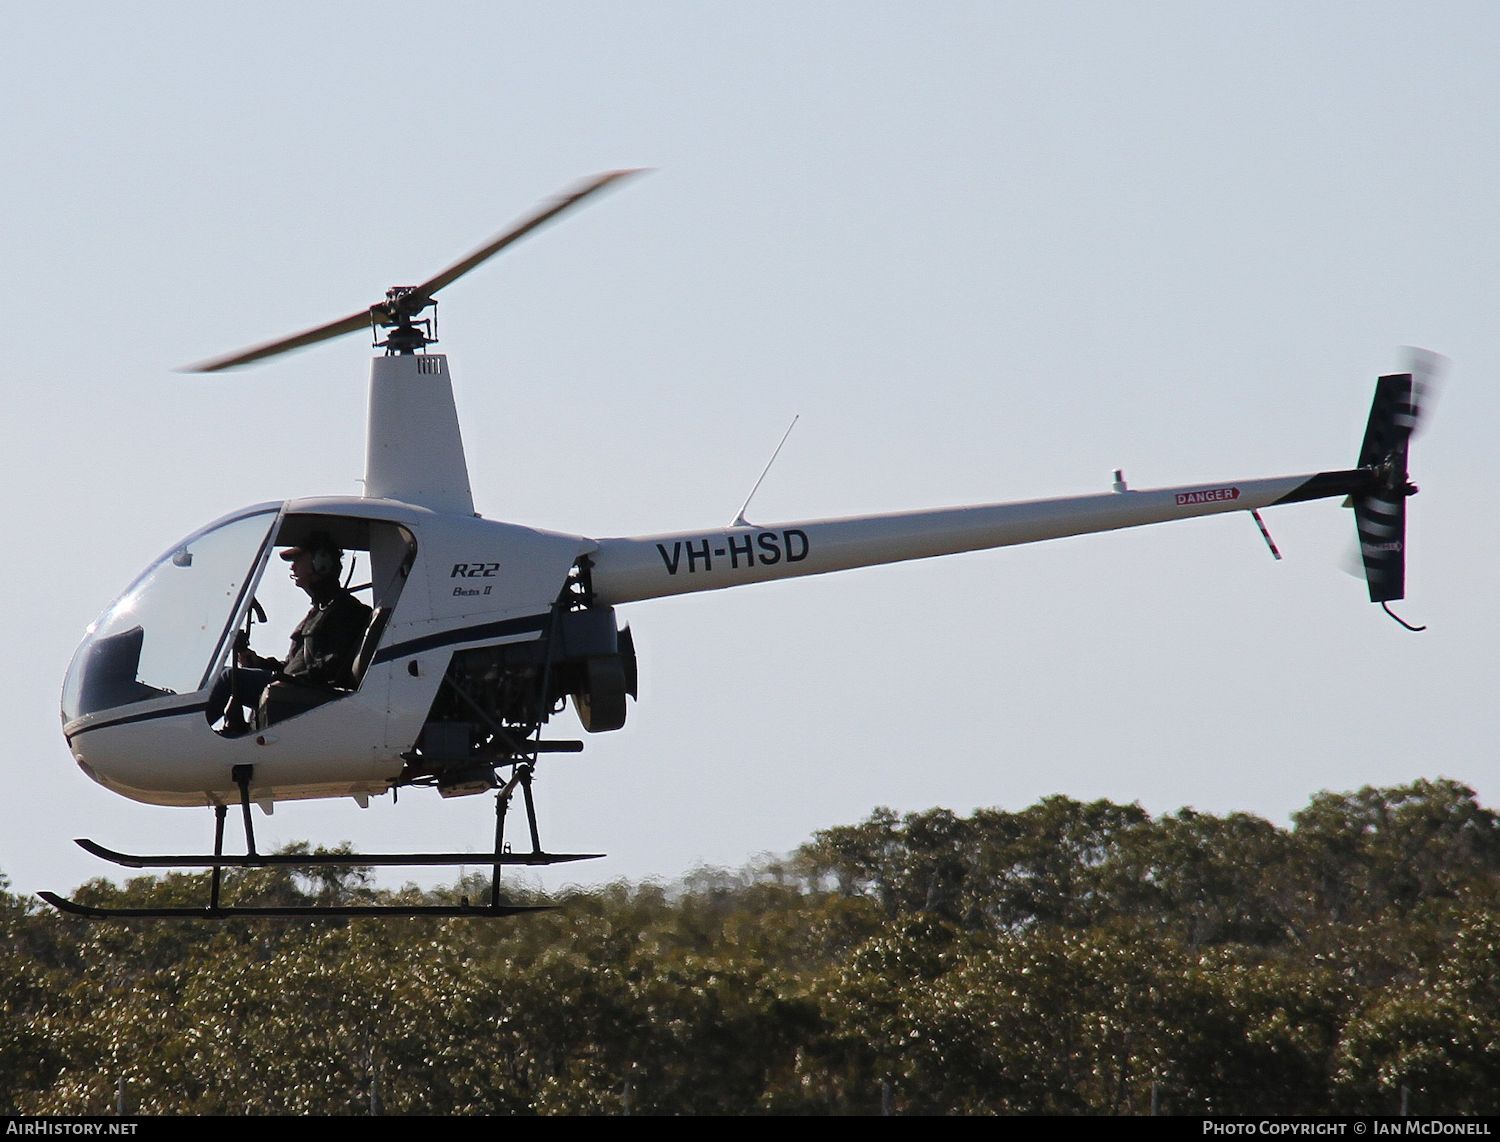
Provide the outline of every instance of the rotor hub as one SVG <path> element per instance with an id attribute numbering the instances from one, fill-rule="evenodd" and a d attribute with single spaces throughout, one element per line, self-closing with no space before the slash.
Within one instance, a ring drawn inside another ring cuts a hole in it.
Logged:
<path id="1" fill-rule="evenodd" d="M 399 286 L 387 289 L 385 301 L 372 306 L 369 312 L 375 347 L 385 347 L 387 355 L 401 355 L 412 354 L 437 341 L 436 330 L 436 300 L 417 287 Z M 382 341 L 378 335 L 381 329 L 390 330 Z M 430 308 L 432 314 L 424 319 L 420 315 Z"/>

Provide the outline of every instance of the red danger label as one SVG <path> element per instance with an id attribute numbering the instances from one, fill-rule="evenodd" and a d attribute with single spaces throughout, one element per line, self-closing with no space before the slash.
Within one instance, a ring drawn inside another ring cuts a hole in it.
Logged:
<path id="1" fill-rule="evenodd" d="M 1227 487 L 1182 493 L 1176 494 L 1176 504 L 1181 505 L 1198 504 L 1219 501 L 1230 501 L 1238 499 L 1241 491 L 1236 487 Z"/>

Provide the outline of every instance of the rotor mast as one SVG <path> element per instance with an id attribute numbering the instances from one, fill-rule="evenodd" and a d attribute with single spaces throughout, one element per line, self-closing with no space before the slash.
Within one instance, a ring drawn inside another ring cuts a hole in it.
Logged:
<path id="1" fill-rule="evenodd" d="M 387 291 L 385 303 L 370 307 L 370 322 L 376 348 L 384 348 L 385 356 L 372 358 L 368 402 L 366 464 L 363 485 L 365 498 L 395 500 L 449 513 L 473 515 L 474 507 L 460 425 L 445 354 L 425 352 L 427 346 L 436 343 L 436 300 L 420 287 L 393 287 Z"/>

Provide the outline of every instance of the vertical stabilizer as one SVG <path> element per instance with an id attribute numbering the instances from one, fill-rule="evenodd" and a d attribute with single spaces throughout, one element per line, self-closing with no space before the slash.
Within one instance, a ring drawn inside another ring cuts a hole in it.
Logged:
<path id="1" fill-rule="evenodd" d="M 365 481 L 365 497 L 393 499 L 449 513 L 473 514 L 472 494 L 446 359 L 444 354 L 413 353 L 372 359 Z"/>

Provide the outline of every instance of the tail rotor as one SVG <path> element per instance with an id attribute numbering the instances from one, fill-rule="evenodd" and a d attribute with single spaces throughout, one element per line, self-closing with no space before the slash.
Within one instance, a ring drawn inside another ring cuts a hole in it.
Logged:
<path id="1" fill-rule="evenodd" d="M 1360 556 L 1371 602 L 1377 602 L 1403 626 L 1416 630 L 1391 612 L 1388 603 L 1405 598 L 1405 584 L 1407 499 L 1419 490 L 1409 480 L 1410 443 L 1435 392 L 1435 387 L 1444 359 L 1426 350 L 1410 349 L 1408 372 L 1379 377 L 1357 465 L 1373 477 L 1369 486 L 1349 498 L 1355 514 Z"/>

